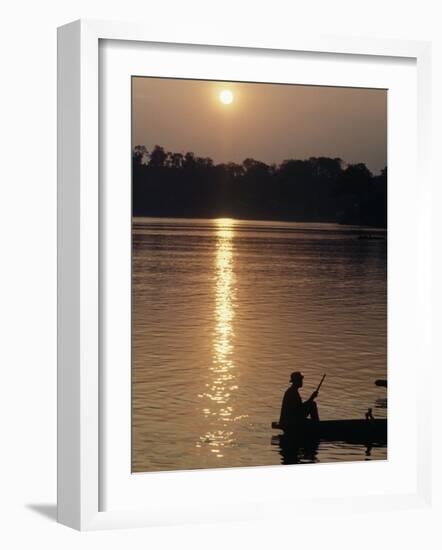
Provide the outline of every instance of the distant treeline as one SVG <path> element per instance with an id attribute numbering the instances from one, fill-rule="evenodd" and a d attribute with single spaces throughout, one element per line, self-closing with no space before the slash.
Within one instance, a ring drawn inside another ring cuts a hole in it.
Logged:
<path id="1" fill-rule="evenodd" d="M 383 169 L 380 175 L 374 176 L 364 164 L 346 164 L 339 158 L 313 157 L 306 160 L 287 159 L 279 165 L 270 165 L 247 157 L 241 164 L 231 162 L 215 165 L 212 159 L 199 157 L 190 152 L 184 154 L 168 152 L 158 145 L 150 152 L 143 146 L 135 146 L 133 152 L 133 216 L 193 217 L 197 218 L 230 217 L 246 219 L 257 219 L 320 222 L 332 222 L 387 227 L 387 168 Z"/>

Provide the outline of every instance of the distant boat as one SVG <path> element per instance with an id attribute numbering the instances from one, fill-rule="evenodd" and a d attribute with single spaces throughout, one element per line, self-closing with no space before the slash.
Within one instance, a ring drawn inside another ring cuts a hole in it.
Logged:
<path id="1" fill-rule="evenodd" d="M 360 233 L 358 237 L 359 240 L 386 240 L 386 236 L 370 233 Z"/>
<path id="2" fill-rule="evenodd" d="M 292 443 L 318 440 L 335 441 L 340 441 L 352 443 L 387 443 L 387 419 L 372 419 L 368 420 L 360 419 L 349 419 L 347 420 L 333 420 L 319 421 L 305 420 L 300 430 L 285 432 L 281 437 Z M 278 422 L 272 422 L 272 429 L 282 429 Z"/>

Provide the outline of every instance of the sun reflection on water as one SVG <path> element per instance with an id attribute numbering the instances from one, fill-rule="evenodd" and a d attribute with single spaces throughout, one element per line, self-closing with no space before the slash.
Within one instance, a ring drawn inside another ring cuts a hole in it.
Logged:
<path id="1" fill-rule="evenodd" d="M 202 395 L 208 402 L 203 411 L 204 416 L 210 420 L 211 429 L 207 431 L 197 444 L 198 448 L 204 444 L 209 445 L 210 451 L 219 458 L 223 458 L 223 448 L 234 443 L 233 432 L 231 428 L 231 423 L 239 418 L 234 416 L 234 408 L 232 402 L 232 395 L 237 389 L 235 367 L 233 356 L 235 335 L 234 330 L 234 322 L 236 303 L 236 293 L 233 250 L 234 224 L 233 220 L 226 218 L 215 219 L 216 229 L 216 240 L 214 291 L 215 300 L 214 305 L 213 358 L 210 368 L 211 373 L 210 380 L 206 385 L 206 392 Z"/>

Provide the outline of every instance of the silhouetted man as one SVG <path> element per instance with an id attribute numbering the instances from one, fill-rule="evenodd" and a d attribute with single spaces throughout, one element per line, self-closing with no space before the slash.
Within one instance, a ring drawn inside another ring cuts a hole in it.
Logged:
<path id="1" fill-rule="evenodd" d="M 303 403 L 298 390 L 303 386 L 303 375 L 299 372 L 293 372 L 290 377 L 291 385 L 286 391 L 283 398 L 279 423 L 282 429 L 286 430 L 301 429 L 304 422 L 308 417 L 315 421 L 319 421 L 318 409 L 315 400 L 318 395 L 318 391 L 314 391 L 308 400 Z"/>

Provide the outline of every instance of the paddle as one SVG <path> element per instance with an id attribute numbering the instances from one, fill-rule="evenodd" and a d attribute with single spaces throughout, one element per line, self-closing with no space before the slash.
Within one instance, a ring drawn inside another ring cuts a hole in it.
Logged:
<path id="1" fill-rule="evenodd" d="M 316 390 L 316 392 L 319 392 L 320 389 L 326 376 L 326 374 L 324 374 Z"/>

